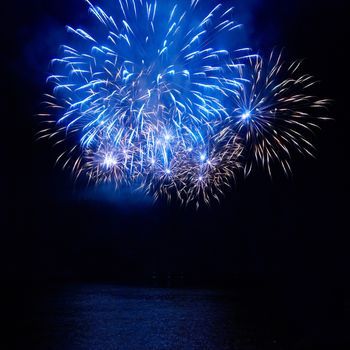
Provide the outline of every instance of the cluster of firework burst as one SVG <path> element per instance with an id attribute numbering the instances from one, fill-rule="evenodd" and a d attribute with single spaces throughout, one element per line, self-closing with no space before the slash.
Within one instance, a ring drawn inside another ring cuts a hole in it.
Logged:
<path id="1" fill-rule="evenodd" d="M 116 187 L 135 185 L 156 197 L 177 198 L 184 203 L 209 203 L 212 198 L 219 200 L 225 186 L 229 186 L 239 171 L 250 172 L 254 164 L 260 165 L 270 173 L 273 162 L 280 164 L 286 174 L 291 171 L 290 158 L 294 151 L 312 155 L 313 147 L 307 138 L 322 117 L 327 101 L 308 95 L 306 91 L 314 82 L 311 76 L 299 74 L 300 61 L 288 65 L 282 61 L 281 54 L 274 52 L 266 59 L 244 48 L 229 51 L 215 47 L 216 38 L 223 37 L 226 41 L 230 36 L 239 35 L 240 25 L 233 20 L 233 9 L 219 4 L 200 20 L 196 20 L 200 0 L 189 0 L 171 7 L 163 2 L 140 0 L 119 0 L 116 18 L 108 14 L 104 10 L 88 1 L 90 11 L 101 24 L 95 36 L 82 29 L 66 28 L 78 38 L 76 46 L 62 46 L 62 55 L 52 61 L 53 74 L 47 78 L 53 86 L 53 93 L 46 95 L 46 111 L 41 115 L 48 126 L 42 129 L 40 137 L 48 137 L 58 144 L 67 144 L 58 158 L 64 168 L 69 167 L 78 178 L 83 175 L 96 184 L 103 182 L 114 183 Z"/>

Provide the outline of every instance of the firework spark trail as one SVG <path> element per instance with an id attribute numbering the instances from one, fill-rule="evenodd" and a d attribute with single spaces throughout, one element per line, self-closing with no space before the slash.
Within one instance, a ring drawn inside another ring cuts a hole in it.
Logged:
<path id="1" fill-rule="evenodd" d="M 314 156 L 314 147 L 308 138 L 319 125 L 319 121 L 330 119 L 324 116 L 330 101 L 313 96 L 308 94 L 308 89 L 316 83 L 312 76 L 300 73 L 301 61 L 296 61 L 289 65 L 282 60 L 282 52 L 272 52 L 266 61 L 261 57 L 249 58 L 249 62 L 240 70 L 241 78 L 240 90 L 231 93 L 231 111 L 232 125 L 244 141 L 246 157 L 245 173 L 250 174 L 254 162 L 267 169 L 268 173 L 272 176 L 271 163 L 278 163 L 287 175 L 291 173 L 290 159 L 295 149 L 303 155 Z"/>
<path id="2" fill-rule="evenodd" d="M 82 29 L 66 28 L 75 36 L 76 44 L 62 46 L 62 56 L 52 61 L 53 74 L 46 79 L 53 87 L 53 93 L 46 95 L 47 112 L 42 114 L 47 125 L 41 132 L 41 137 L 47 137 L 62 145 L 64 141 L 73 146 L 60 154 L 57 161 L 62 163 L 64 168 L 70 168 L 76 176 L 85 175 L 94 183 L 111 182 L 118 186 L 135 184 L 156 198 L 165 197 L 170 200 L 176 197 L 183 203 L 209 203 L 212 198 L 218 200 L 223 193 L 223 188 L 231 184 L 241 166 L 241 155 L 245 155 L 245 172 L 250 173 L 253 162 L 261 164 L 271 173 L 271 163 L 279 162 L 286 173 L 290 172 L 290 158 L 293 148 L 305 154 L 312 154 L 313 147 L 304 135 L 316 127 L 318 118 L 309 112 L 325 108 L 327 101 L 306 95 L 305 90 L 313 84 L 312 76 L 298 74 L 299 62 L 286 67 L 280 56 L 272 53 L 267 62 L 244 47 L 230 52 L 215 43 L 218 37 L 228 41 L 240 26 L 233 19 L 233 9 L 218 4 L 198 21 L 198 0 L 186 1 L 175 5 L 141 0 L 118 0 L 116 18 L 91 2 L 86 0 L 90 11 L 100 25 L 94 34 Z"/>

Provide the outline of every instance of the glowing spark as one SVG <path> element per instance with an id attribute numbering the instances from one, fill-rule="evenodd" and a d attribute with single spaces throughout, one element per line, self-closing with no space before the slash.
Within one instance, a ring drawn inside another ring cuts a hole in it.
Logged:
<path id="1" fill-rule="evenodd" d="M 103 164 L 108 168 L 110 168 L 117 164 L 117 162 L 115 158 L 111 155 L 107 154 L 104 160 Z"/>
<path id="2" fill-rule="evenodd" d="M 241 117 L 244 121 L 245 120 L 251 117 L 251 112 L 249 111 L 246 112 L 241 115 Z"/>

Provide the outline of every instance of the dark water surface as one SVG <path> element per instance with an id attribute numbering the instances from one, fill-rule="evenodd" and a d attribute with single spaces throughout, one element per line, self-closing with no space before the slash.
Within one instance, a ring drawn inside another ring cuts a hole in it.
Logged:
<path id="1" fill-rule="evenodd" d="M 218 350 L 225 349 L 254 350 L 266 349 L 273 350 L 314 348 L 300 345 L 292 336 L 293 329 L 292 325 L 284 327 L 285 322 L 274 309 L 274 319 L 269 315 L 270 305 L 263 300 L 255 301 L 257 293 L 252 293 L 247 290 L 229 291 L 190 289 L 148 288 L 121 287 L 110 285 L 84 285 L 53 287 L 30 293 L 23 290 L 10 296 L 11 303 L 7 303 L 7 333 L 5 349 L 85 350 L 129 350 L 146 349 L 155 350 L 198 349 L 202 350 L 209 349 Z"/>

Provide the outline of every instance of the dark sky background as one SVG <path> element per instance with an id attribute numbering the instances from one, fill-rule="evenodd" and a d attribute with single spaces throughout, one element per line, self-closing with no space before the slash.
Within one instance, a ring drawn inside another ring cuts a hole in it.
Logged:
<path id="1" fill-rule="evenodd" d="M 245 26 L 245 37 L 241 38 L 250 46 L 263 52 L 273 47 L 284 48 L 288 58 L 306 58 L 305 69 L 322 82 L 315 88 L 315 93 L 334 100 L 329 113 L 336 121 L 324 123 L 323 130 L 316 135 L 317 159 L 306 159 L 296 156 L 293 163 L 294 173 L 292 179 L 277 175 L 272 181 L 261 171 L 257 170 L 247 180 L 239 179 L 220 204 L 198 211 L 160 203 L 152 205 L 112 193 L 84 191 L 75 187 L 69 174 L 53 166 L 56 154 L 49 143 L 34 141 L 38 123 L 34 115 L 39 112 L 50 59 L 56 55 L 58 46 L 70 38 L 63 27 L 67 24 L 78 26 L 91 20 L 82 0 L 25 1 L 8 1 L 2 5 L 1 38 L 1 123 L 1 211 L 2 221 L 0 253 L 1 258 L 2 278 L 21 280 L 106 280 L 142 283 L 150 281 L 153 273 L 183 275 L 186 285 L 214 285 L 231 284 L 237 281 L 273 281 L 280 284 L 286 293 L 322 292 L 325 299 L 335 290 L 343 287 L 347 272 L 345 257 L 346 246 L 350 241 L 346 235 L 347 213 L 343 199 L 347 199 L 347 166 L 348 73 L 346 49 L 348 42 L 348 19 L 344 1 L 283 1 L 279 0 L 249 1 L 233 1 L 237 8 L 237 17 Z"/>

